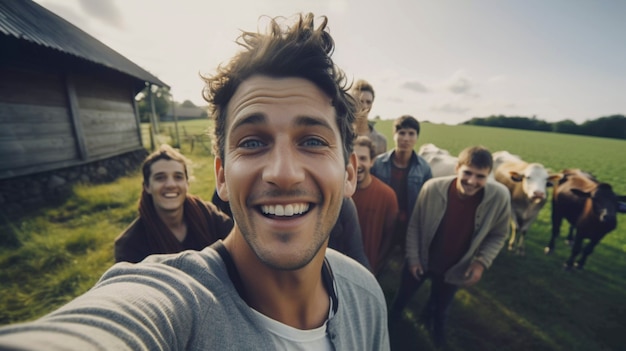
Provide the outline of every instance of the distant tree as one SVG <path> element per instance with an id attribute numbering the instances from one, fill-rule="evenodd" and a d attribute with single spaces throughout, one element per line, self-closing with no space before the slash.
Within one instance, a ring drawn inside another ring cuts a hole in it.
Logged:
<path id="1" fill-rule="evenodd" d="M 156 115 L 159 119 L 167 114 L 170 103 L 171 95 L 169 91 L 169 88 L 163 87 L 152 86 L 152 93 L 154 101 Z M 150 118 L 149 116 L 152 112 L 149 87 L 147 87 L 137 95 L 137 107 L 141 122 L 148 122 Z"/>
<path id="2" fill-rule="evenodd" d="M 623 115 L 611 115 L 613 116 L 602 117 L 597 119 L 585 121 L 581 126 L 584 134 L 589 135 L 603 137 L 622 139 L 626 139 L 626 117 Z"/>
<path id="3" fill-rule="evenodd" d="M 573 121 L 569 119 L 565 120 L 564 120 L 556 122 L 552 124 L 552 131 L 557 133 L 576 134 L 581 134 L 582 131 L 580 126 Z"/>
<path id="4" fill-rule="evenodd" d="M 565 120 L 553 123 L 549 123 L 538 119 L 534 116 L 530 118 L 513 116 L 510 117 L 499 115 L 498 116 L 480 117 L 475 117 L 459 124 L 469 125 L 486 126 L 542 131 L 595 136 L 622 139 L 626 139 L 626 116 L 622 115 L 614 115 L 587 121 L 580 125 L 571 120 Z"/>
<path id="5" fill-rule="evenodd" d="M 181 107 L 196 107 L 196 105 L 192 102 L 189 100 L 185 100 L 181 105 Z"/>
<path id="6" fill-rule="evenodd" d="M 550 131 L 552 128 L 550 124 L 544 121 L 537 119 L 535 115 L 532 118 L 515 116 L 492 115 L 488 117 L 475 117 L 468 121 L 461 123 L 464 124 L 470 125 L 489 126 L 507 128 L 531 130 L 544 131 Z"/>

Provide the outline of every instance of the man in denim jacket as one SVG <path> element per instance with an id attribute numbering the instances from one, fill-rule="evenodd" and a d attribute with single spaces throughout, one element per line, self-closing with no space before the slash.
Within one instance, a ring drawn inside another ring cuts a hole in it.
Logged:
<path id="1" fill-rule="evenodd" d="M 414 148 L 417 142 L 420 131 L 420 124 L 413 116 L 403 115 L 394 121 L 394 136 L 395 148 L 377 157 L 370 171 L 373 175 L 391 187 L 396 194 L 399 210 L 396 229 L 393 240 L 392 248 L 396 245 L 404 246 L 408 221 L 416 202 L 419 193 L 424 183 L 432 177 L 431 169 L 427 162 L 415 152 Z"/>

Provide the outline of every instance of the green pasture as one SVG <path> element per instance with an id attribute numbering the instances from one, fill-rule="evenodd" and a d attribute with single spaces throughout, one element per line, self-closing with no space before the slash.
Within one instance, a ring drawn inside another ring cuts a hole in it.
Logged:
<path id="1" fill-rule="evenodd" d="M 626 308 L 621 301 L 626 294 L 626 217 L 622 215 L 617 229 L 605 237 L 590 257 L 584 271 L 564 272 L 561 267 L 569 255 L 569 249 L 561 239 L 553 256 L 546 256 L 542 253 L 551 233 L 549 202 L 527 234 L 527 253 L 525 257 L 516 256 L 504 249 L 477 286 L 459 291 L 452 307 L 449 322 L 449 350 L 622 350 L 626 342 Z M 469 145 L 484 145 L 492 151 L 506 150 L 532 162 L 540 162 L 555 172 L 566 168 L 580 168 L 589 171 L 602 181 L 611 183 L 618 194 L 626 194 L 626 184 L 622 181 L 626 165 L 626 141 L 582 136 L 475 126 L 453 126 L 422 123 L 417 148 L 424 143 L 433 143 L 455 155 Z M 413 299 L 410 307 L 405 310 L 405 318 L 391 333 L 393 350 L 413 350 L 417 344 L 423 350 L 431 349 L 427 333 L 416 323 L 416 318 L 428 297 L 425 285 Z M 401 258 L 398 253 L 380 283 L 390 304 L 397 287 Z M 393 147 L 393 121 L 379 121 L 376 129 L 387 136 L 389 148 Z M 561 230 L 563 238 L 568 228 L 565 224 Z"/>
<path id="2" fill-rule="evenodd" d="M 550 233 L 550 212 L 548 204 L 528 233 L 526 257 L 518 257 L 504 250 L 477 286 L 459 291 L 453 304 L 449 321 L 449 350 L 623 350 L 626 343 L 626 306 L 623 302 L 626 286 L 626 216 L 621 215 L 619 227 L 602 241 L 590 257 L 584 271 L 564 272 L 561 267 L 568 255 L 569 248 L 559 241 L 554 255 L 546 256 L 542 252 Z M 59 206 L 43 208 L 35 213 L 10 223 L 7 227 L 22 242 L 19 247 L 0 247 L 0 325 L 34 319 L 54 309 L 87 290 L 113 262 L 113 240 L 136 216 L 137 201 L 141 188 L 141 175 L 137 172 L 111 183 L 102 185 L 77 185 L 69 199 Z M 618 193 L 626 194 L 626 185 L 621 180 L 626 169 L 626 141 L 546 133 L 471 126 L 449 126 L 424 123 L 417 146 L 430 142 L 455 154 L 466 146 L 482 144 L 494 151 L 507 150 L 529 161 L 540 162 L 555 171 L 565 168 L 578 167 L 591 172 L 601 180 L 612 183 Z M 179 124 L 180 148 L 192 161 L 193 180 L 190 191 L 209 200 L 214 188 L 213 159 L 210 152 L 210 140 L 206 136 L 207 120 L 184 121 Z M 416 322 L 416 316 L 426 301 L 428 289 L 426 284 L 413 299 L 402 320 L 391 333 L 392 350 L 432 350 L 428 335 Z M 401 255 L 398 251 L 380 280 L 388 302 L 392 299 L 398 284 Z M 174 143 L 174 123 L 160 123 L 161 134 L 154 141 Z M 393 146 L 392 121 L 379 121 L 376 128 L 387 136 L 389 148 Z M 150 145 L 148 127 L 144 124 L 144 145 Z"/>

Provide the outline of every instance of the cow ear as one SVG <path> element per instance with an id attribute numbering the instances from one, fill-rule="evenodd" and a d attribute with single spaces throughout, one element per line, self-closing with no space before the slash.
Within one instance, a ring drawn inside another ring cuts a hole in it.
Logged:
<path id="1" fill-rule="evenodd" d="M 509 173 L 512 180 L 516 182 L 521 182 L 523 179 L 524 175 L 514 171 L 510 171 Z"/>
<path id="2" fill-rule="evenodd" d="M 577 189 L 571 189 L 571 192 L 580 197 L 587 198 L 588 198 L 592 195 L 588 192 L 585 192 L 581 190 Z"/>
<path id="3" fill-rule="evenodd" d="M 545 186 L 550 187 L 551 187 L 557 183 L 562 177 L 562 175 L 560 174 L 552 174 L 550 175 L 549 176 Z"/>
<path id="4" fill-rule="evenodd" d="M 620 213 L 626 213 L 626 203 L 622 202 L 618 202 L 618 206 L 617 211 Z M 620 201 L 626 201 L 626 199 L 622 200 Z M 622 197 L 619 198 L 626 198 L 622 196 Z"/>

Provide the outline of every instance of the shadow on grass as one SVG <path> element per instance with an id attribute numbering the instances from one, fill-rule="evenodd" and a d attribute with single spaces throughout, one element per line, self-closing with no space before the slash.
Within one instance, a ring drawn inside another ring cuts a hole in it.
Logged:
<path id="1" fill-rule="evenodd" d="M 535 233 L 527 243 L 526 256 L 518 256 L 504 249 L 478 285 L 467 289 L 460 289 L 451 307 L 447 327 L 447 346 L 444 350 L 602 350 L 622 350 L 626 342 L 626 306 L 623 302 L 626 279 L 618 275 L 624 265 L 623 252 L 611 245 L 599 250 L 585 271 L 563 272 L 562 264 L 569 254 L 569 247 L 562 246 L 555 254 L 548 256 L 543 254 L 544 237 Z M 399 321 L 390 328 L 391 350 L 435 350 L 428 333 L 415 319 L 428 299 L 431 285 L 427 281 L 412 298 Z M 379 278 L 389 307 L 398 288 L 402 261 L 402 254 L 397 250 Z"/>

